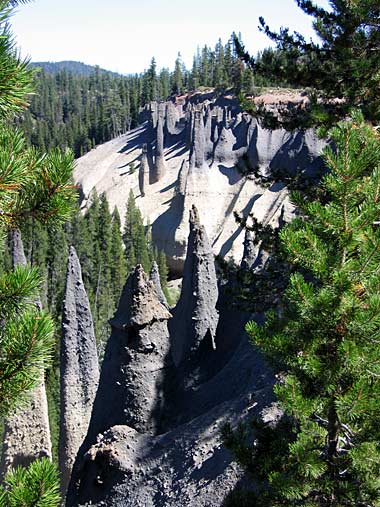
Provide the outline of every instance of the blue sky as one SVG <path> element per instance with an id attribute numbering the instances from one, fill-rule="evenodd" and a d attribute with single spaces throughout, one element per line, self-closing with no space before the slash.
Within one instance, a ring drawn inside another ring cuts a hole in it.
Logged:
<path id="1" fill-rule="evenodd" d="M 198 47 L 206 44 L 214 46 L 220 36 L 225 43 L 233 31 L 241 33 L 246 47 L 253 53 L 269 45 L 268 39 L 257 30 L 258 17 L 262 15 L 275 28 L 287 26 L 308 36 L 313 34 L 309 17 L 304 15 L 293 0 L 191 0 L 187 1 L 149 0 L 36 0 L 31 4 L 19 6 L 12 20 L 12 26 L 23 55 L 28 55 L 35 61 L 48 61 L 75 60 L 91 64 L 97 64 L 104 68 L 122 73 L 140 72 L 149 66 L 151 58 L 155 56 L 159 68 L 164 67 L 172 68 L 179 50 L 186 65 L 191 67 L 192 57 Z M 317 4 L 327 6 L 327 0 L 319 0 Z"/>

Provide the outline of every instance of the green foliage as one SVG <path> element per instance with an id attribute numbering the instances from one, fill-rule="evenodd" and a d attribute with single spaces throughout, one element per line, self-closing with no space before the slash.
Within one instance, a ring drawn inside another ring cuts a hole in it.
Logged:
<path id="1" fill-rule="evenodd" d="M 214 48 L 206 46 L 195 56 L 192 69 L 187 71 L 179 55 L 175 61 L 173 71 L 163 67 L 158 73 L 156 62 L 153 57 L 148 69 L 140 74 L 124 76 L 74 62 L 58 63 L 41 63 L 34 71 L 34 81 L 35 93 L 30 96 L 30 109 L 24 112 L 18 123 L 24 132 L 28 143 L 44 151 L 57 147 L 62 149 L 71 148 L 76 157 L 82 156 L 97 145 L 116 137 L 139 124 L 139 109 L 153 100 L 166 100 L 171 94 L 184 93 L 201 87 L 214 87 L 220 91 L 235 87 L 237 91 L 252 93 L 255 87 L 274 83 L 279 85 L 280 80 L 269 80 L 254 74 L 242 64 L 233 50 L 230 41 L 223 45 L 220 39 Z"/>
<path id="2" fill-rule="evenodd" d="M 4 481 L 5 485 L 0 488 L 0 507 L 57 507 L 60 502 L 58 469 L 47 458 L 33 462 L 28 468 L 19 467 L 7 473 Z"/>
<path id="3" fill-rule="evenodd" d="M 70 218 L 72 205 L 75 199 L 75 190 L 71 184 L 73 165 L 73 156 L 70 152 L 62 153 L 56 150 L 44 155 L 33 149 L 27 149 L 24 136 L 10 125 L 9 119 L 27 105 L 27 96 L 32 88 L 32 74 L 25 61 L 21 61 L 15 49 L 8 22 L 12 11 L 9 1 L 0 1 L 0 211 L 0 232 L 4 240 L 8 229 L 21 226 L 25 221 L 31 220 L 57 227 Z M 39 384 L 45 369 L 49 366 L 53 350 L 54 321 L 47 313 L 40 311 L 36 302 L 43 280 L 35 268 L 17 267 L 11 271 L 3 269 L 0 278 L 0 413 L 4 417 L 26 400 L 31 390 Z M 18 468 L 8 473 L 5 479 L 5 485 L 0 490 L 0 505 L 10 507 L 14 506 L 57 507 L 60 501 L 57 469 L 47 460 L 33 462 L 27 469 Z M 0 241 L 4 252 L 6 241 Z"/>
<path id="4" fill-rule="evenodd" d="M 1 0 L 0 3 L 0 115 L 3 117 L 8 117 L 25 109 L 28 104 L 28 96 L 32 91 L 32 69 L 28 67 L 28 60 L 22 60 L 17 51 L 10 27 L 9 21 L 12 9 L 8 0 Z"/>
<path id="5" fill-rule="evenodd" d="M 277 46 L 277 52 L 268 52 L 265 59 L 252 58 L 245 50 L 241 42 L 235 36 L 235 42 L 239 56 L 251 67 L 254 72 L 267 78 L 283 79 L 292 85 L 309 89 L 311 102 L 309 123 L 333 125 L 337 119 L 346 117 L 352 107 L 360 107 L 366 118 L 375 123 L 380 119 L 379 79 L 380 59 L 379 47 L 380 43 L 380 9 L 378 0 L 331 0 L 326 10 L 310 0 L 295 0 L 300 9 L 312 18 L 314 31 L 318 38 L 318 42 L 307 41 L 302 35 L 296 32 L 291 34 L 288 28 L 281 28 L 279 32 L 273 32 L 262 18 L 260 18 L 261 29 Z"/>
<path id="6" fill-rule="evenodd" d="M 128 199 L 125 220 L 124 232 L 123 236 L 125 247 L 127 261 L 128 271 L 131 271 L 138 264 L 142 265 L 146 273 L 149 273 L 151 266 L 151 260 L 152 256 L 149 251 L 147 241 L 146 233 L 141 213 L 135 203 L 133 192 L 131 190 Z"/>
<path id="7" fill-rule="evenodd" d="M 380 263 L 380 230 L 377 225 L 380 195 L 380 140 L 377 132 L 364 122 L 361 114 L 355 114 L 350 122 L 341 123 L 329 132 L 337 151 L 328 146 L 323 154 L 330 171 L 322 180 L 324 199 L 311 201 L 299 194 L 292 196 L 300 211 L 299 217 L 281 231 L 280 236 L 285 254 L 298 270 L 291 275 L 280 313 L 270 312 L 263 327 L 252 322 L 247 325 L 247 330 L 253 342 L 282 373 L 283 380 L 274 387 L 276 395 L 287 417 L 275 428 L 256 428 L 255 444 L 236 454 L 250 458 L 242 463 L 257 473 L 262 485 L 252 505 L 263 506 L 289 505 L 328 506 L 380 506 L 380 450 L 379 446 L 380 352 L 378 341 L 380 334 L 380 277 L 378 267 Z M 285 423 L 289 426 L 287 431 L 282 430 Z M 237 447 L 232 437 L 232 448 Z"/>

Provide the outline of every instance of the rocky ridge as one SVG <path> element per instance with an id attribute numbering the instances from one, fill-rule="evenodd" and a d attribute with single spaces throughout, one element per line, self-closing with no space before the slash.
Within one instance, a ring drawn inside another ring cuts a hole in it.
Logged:
<path id="1" fill-rule="evenodd" d="M 237 101 L 231 96 L 218 96 L 212 92 L 178 97 L 165 103 L 151 103 L 141 113 L 142 125 L 125 135 L 98 147 L 79 159 L 74 177 L 82 190 L 84 209 L 91 201 L 91 193 L 96 189 L 98 194 L 105 192 L 112 208 L 116 204 L 123 219 L 127 199 L 131 188 L 144 218 L 152 224 L 153 239 L 157 247 L 166 253 L 172 273 L 181 275 L 184 267 L 189 226 L 187 218 L 193 204 L 197 207 L 202 223 L 207 231 L 214 254 L 239 262 L 243 253 L 244 230 L 234 220 L 234 211 L 246 216 L 250 214 L 259 220 L 265 216 L 268 222 L 276 221 L 279 210 L 276 204 L 281 199 L 285 218 L 290 218 L 292 209 L 285 184 L 280 179 L 300 174 L 311 179 L 324 167 L 319 156 L 324 143 L 319 140 L 314 130 L 288 132 L 282 129 L 270 131 L 262 127 L 259 121 L 241 110 Z M 140 170 L 131 175 L 127 168 L 132 162 L 139 163 Z M 147 181 L 147 167 L 149 167 L 149 185 Z"/>

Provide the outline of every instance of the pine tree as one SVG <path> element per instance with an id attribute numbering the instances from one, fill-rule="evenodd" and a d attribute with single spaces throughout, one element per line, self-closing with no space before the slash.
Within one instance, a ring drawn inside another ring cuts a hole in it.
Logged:
<path id="1" fill-rule="evenodd" d="M 282 381 L 275 386 L 275 393 L 285 414 L 275 428 L 255 421 L 255 443 L 246 448 L 239 435 L 225 428 L 225 441 L 235 450 L 239 458 L 261 484 L 253 495 L 250 505 L 270 507 L 283 506 L 375 507 L 380 505 L 380 349 L 378 344 L 380 335 L 380 242 L 379 215 L 380 193 L 380 140 L 377 131 L 364 122 L 359 113 L 353 119 L 332 129 L 330 135 L 336 149 L 326 148 L 324 158 L 331 171 L 323 178 L 318 201 L 310 201 L 298 194 L 292 196 L 300 212 L 299 217 L 281 231 L 280 235 L 285 255 L 294 267 L 280 312 L 269 312 L 264 327 L 252 322 L 246 327 L 252 340 L 281 372 Z"/>
<path id="2" fill-rule="evenodd" d="M 146 272 L 149 272 L 151 265 L 151 261 L 147 244 L 147 240 L 141 212 L 136 205 L 132 189 L 129 195 L 126 212 L 125 223 L 123 238 L 126 250 L 126 254 L 128 271 L 130 271 L 138 264 L 142 264 Z"/>
<path id="3" fill-rule="evenodd" d="M 177 94 L 181 94 L 183 91 L 183 75 L 182 64 L 181 55 L 179 52 L 177 58 L 175 62 L 175 67 L 172 79 L 172 93 Z"/>
<path id="4" fill-rule="evenodd" d="M 122 289 L 125 283 L 127 274 L 127 263 L 123 245 L 121 230 L 120 216 L 117 208 L 115 206 L 112 216 L 112 228 L 111 251 L 111 262 L 110 266 L 111 270 L 111 277 L 113 288 L 113 299 L 115 307 L 116 307 L 120 297 Z"/>
<path id="5" fill-rule="evenodd" d="M 378 122 L 380 118 L 380 88 L 378 76 L 380 65 L 380 8 L 378 0 L 331 0 L 326 10 L 310 0 L 295 0 L 301 10 L 312 18 L 315 32 L 319 42 L 307 41 L 300 33 L 291 34 L 288 28 L 283 28 L 277 33 L 271 30 L 264 20 L 260 18 L 261 28 L 270 39 L 275 42 L 279 51 L 285 55 L 281 65 L 276 65 L 274 59 L 258 61 L 247 53 L 236 35 L 235 42 L 239 54 L 251 67 L 253 71 L 268 77 L 282 78 L 293 85 L 312 89 L 312 115 L 311 119 L 315 123 L 334 123 L 337 118 L 344 118 L 352 107 L 360 107 L 368 120 Z"/>
<path id="6" fill-rule="evenodd" d="M 20 131 L 11 127 L 12 116 L 25 108 L 32 84 L 31 74 L 26 61 L 22 61 L 15 50 L 9 23 L 12 10 L 9 6 L 9 0 L 0 0 L 0 7 L 0 217 L 1 243 L 3 247 L 7 230 L 20 227 L 26 219 L 33 219 L 45 225 L 58 226 L 70 218 L 76 193 L 71 183 L 73 164 L 73 153 L 55 150 L 45 155 L 27 148 L 24 136 Z M 41 371 L 45 370 L 51 359 L 53 344 L 54 324 L 52 318 L 33 304 L 37 297 L 42 281 L 37 269 L 17 266 L 13 271 L 5 272 L 0 275 L 0 391 L 0 411 L 3 416 L 9 414 L 40 381 Z M 59 500 L 57 470 L 48 460 L 34 462 L 28 469 L 17 469 L 6 476 L 4 485 L 0 489 L 0 505 L 10 507 L 22 505 L 26 507 L 57 507 Z"/>

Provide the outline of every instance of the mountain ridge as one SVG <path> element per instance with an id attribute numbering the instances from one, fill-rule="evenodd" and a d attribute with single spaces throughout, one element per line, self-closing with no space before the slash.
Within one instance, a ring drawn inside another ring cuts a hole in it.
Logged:
<path id="1" fill-rule="evenodd" d="M 125 75 L 110 70 L 101 68 L 97 65 L 90 65 L 79 61 L 69 60 L 64 60 L 57 62 L 53 61 L 31 62 L 31 66 L 35 68 L 42 68 L 46 72 L 50 74 L 55 74 L 64 70 L 65 70 L 79 76 L 85 76 L 87 77 L 94 73 L 98 68 L 101 73 L 108 73 L 112 75 L 119 76 Z"/>

